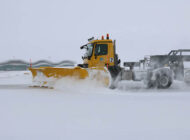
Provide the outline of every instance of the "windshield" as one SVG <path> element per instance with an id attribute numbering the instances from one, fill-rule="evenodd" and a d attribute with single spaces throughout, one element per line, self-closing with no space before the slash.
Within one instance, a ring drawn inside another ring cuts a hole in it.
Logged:
<path id="1" fill-rule="evenodd" d="M 85 48 L 85 52 L 86 51 L 84 55 L 85 59 L 87 57 L 90 57 L 92 55 L 93 45 L 94 44 L 87 44 Z"/>

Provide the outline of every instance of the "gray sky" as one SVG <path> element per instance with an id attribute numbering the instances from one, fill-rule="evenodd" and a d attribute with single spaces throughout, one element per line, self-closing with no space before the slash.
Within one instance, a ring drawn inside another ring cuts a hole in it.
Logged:
<path id="1" fill-rule="evenodd" d="M 83 52 L 79 48 L 80 46 L 86 43 L 87 39 L 93 36 L 100 38 L 102 34 L 110 33 L 111 38 L 117 40 L 117 51 L 122 61 L 134 61 L 142 58 L 146 55 L 153 54 L 164 54 L 168 52 L 172 49 L 179 49 L 186 48 L 190 49 L 190 0 L 129 0 L 92 0 L 94 1 L 86 0 L 0 0 L 0 46 L 1 50 L 0 61 L 11 59 L 23 59 L 29 61 L 30 57 L 34 61 L 41 59 L 47 59 L 53 61 L 59 61 L 67 59 L 81 62 L 81 56 Z"/>

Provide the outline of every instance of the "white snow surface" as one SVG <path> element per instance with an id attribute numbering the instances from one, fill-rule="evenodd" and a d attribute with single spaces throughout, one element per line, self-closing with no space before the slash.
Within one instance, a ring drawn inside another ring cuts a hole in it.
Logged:
<path id="1" fill-rule="evenodd" d="M 143 140 L 190 140 L 190 86 L 180 82 L 175 81 L 171 88 L 165 90 L 151 89 L 146 89 L 141 82 L 131 82 L 124 81 L 120 83 L 118 89 L 112 90 L 99 86 L 92 81 L 73 82 L 72 80 L 65 79 L 60 81 L 56 84 L 55 89 L 48 89 L 34 88 L 30 87 L 32 79 L 30 72 L 26 71 L 22 72 L 0 72 L 0 139 L 3 140 L 72 140 Z"/>

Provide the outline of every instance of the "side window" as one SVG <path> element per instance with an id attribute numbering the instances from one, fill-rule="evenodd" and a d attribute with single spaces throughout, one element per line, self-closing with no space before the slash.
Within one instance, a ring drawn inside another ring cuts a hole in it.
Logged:
<path id="1" fill-rule="evenodd" d="M 95 55 L 106 55 L 108 52 L 108 45 L 106 44 L 96 44 L 95 51 Z"/>

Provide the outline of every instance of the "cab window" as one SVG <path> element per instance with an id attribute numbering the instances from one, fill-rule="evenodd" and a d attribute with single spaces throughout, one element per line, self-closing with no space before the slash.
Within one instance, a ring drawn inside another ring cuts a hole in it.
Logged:
<path id="1" fill-rule="evenodd" d="M 106 55 L 108 52 L 108 45 L 106 44 L 96 44 L 95 51 L 95 55 Z"/>

